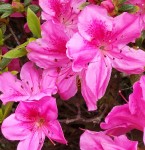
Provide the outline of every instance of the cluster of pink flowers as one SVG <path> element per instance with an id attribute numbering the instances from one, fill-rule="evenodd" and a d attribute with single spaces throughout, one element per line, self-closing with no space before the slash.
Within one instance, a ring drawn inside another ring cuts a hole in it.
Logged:
<path id="1" fill-rule="evenodd" d="M 101 5 L 90 4 L 81 10 L 81 6 L 87 1 L 83 0 L 40 0 L 39 4 L 42 9 L 42 18 L 44 23 L 41 26 L 41 35 L 42 37 L 32 42 L 27 45 L 27 56 L 30 61 L 24 64 L 21 69 L 19 78 L 7 71 L 0 76 L 0 89 L 1 93 L 0 98 L 4 104 L 11 101 L 19 102 L 15 112 L 4 120 L 1 127 L 3 135 L 10 140 L 20 140 L 17 150 L 41 150 L 46 135 L 51 142 L 55 141 L 63 144 L 67 144 L 66 140 L 59 122 L 57 119 L 58 114 L 56 101 L 53 95 L 58 93 L 63 100 L 68 100 L 76 94 L 78 89 L 78 83 L 81 82 L 81 92 L 89 111 L 97 110 L 97 101 L 103 97 L 105 93 L 111 76 L 112 68 L 127 74 L 139 74 L 144 72 L 145 62 L 145 52 L 140 49 L 135 49 L 127 44 L 134 41 L 141 36 L 141 32 L 145 28 L 144 19 L 145 13 L 144 9 L 145 2 L 141 0 L 138 2 L 128 0 L 126 3 L 138 5 L 141 9 L 137 14 L 132 14 L 125 12 L 114 17 L 110 16 L 109 13 L 114 7 L 112 2 L 108 0 L 103 1 Z M 137 150 L 137 142 L 129 141 L 124 134 L 133 129 L 144 131 L 145 124 L 144 120 L 145 114 L 144 110 L 145 106 L 145 96 L 143 90 L 145 87 L 145 75 L 140 80 L 134 84 L 134 92 L 130 95 L 128 104 L 114 107 L 105 119 L 105 123 L 101 123 L 101 127 L 107 131 L 101 132 L 94 132 L 86 130 L 80 140 L 80 148 L 83 150 L 91 149 L 98 150 Z M 145 144 L 145 136 L 144 141 Z"/>

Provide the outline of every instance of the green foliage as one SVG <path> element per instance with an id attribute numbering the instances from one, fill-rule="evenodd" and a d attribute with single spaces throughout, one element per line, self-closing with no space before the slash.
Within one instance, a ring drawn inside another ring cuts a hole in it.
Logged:
<path id="1" fill-rule="evenodd" d="M 25 50 L 25 46 L 29 43 L 27 42 L 24 43 L 9 51 L 5 54 L 2 56 L 5 58 L 9 58 L 10 59 L 22 57 L 26 55 L 27 53 L 26 48 Z"/>
<path id="2" fill-rule="evenodd" d="M 40 8 L 36 5 L 29 5 L 29 7 L 33 12 L 37 13 L 38 12 Z"/>
<path id="3" fill-rule="evenodd" d="M 4 58 L 8 58 L 12 59 L 13 58 L 17 58 L 25 56 L 27 53 L 26 49 L 24 48 L 20 48 L 22 49 L 14 49 L 9 51 L 5 54 L 3 56 Z"/>
<path id="4" fill-rule="evenodd" d="M 12 6 L 10 5 L 12 4 L 1 4 L 0 7 L 0 13 L 1 15 L 2 13 L 1 18 L 9 17 L 8 16 L 12 14 L 13 10 Z"/>
<path id="5" fill-rule="evenodd" d="M 136 38 L 135 44 L 140 48 L 144 49 L 142 45 L 143 45 L 143 41 L 145 40 L 145 30 L 143 31 L 142 32 L 141 37 L 137 39 Z"/>
<path id="6" fill-rule="evenodd" d="M 32 33 L 33 33 L 34 37 L 39 38 L 41 37 L 40 20 L 39 19 L 35 14 L 29 7 L 27 10 L 27 20 L 28 26 Z"/>
<path id="7" fill-rule="evenodd" d="M 84 2 L 84 4 L 83 2 L 79 8 L 81 10 L 83 10 L 86 6 L 90 4 L 89 2 Z"/>
<path id="8" fill-rule="evenodd" d="M 0 27 L 0 45 L 1 47 L 4 43 L 2 42 L 4 42 L 2 29 Z"/>
<path id="9" fill-rule="evenodd" d="M 25 7 L 29 5 L 31 2 L 31 0 L 24 0 L 24 5 Z"/>
<path id="10" fill-rule="evenodd" d="M 3 120 L 8 116 L 12 109 L 12 107 L 14 102 L 8 102 L 6 105 L 2 105 L 2 108 L 0 108 L 0 122 L 1 124 Z"/>
<path id="11" fill-rule="evenodd" d="M 8 65 L 12 60 L 13 59 L 3 58 L 0 62 L 0 70 L 6 69 L 4 68 L 8 66 Z"/>
<path id="12" fill-rule="evenodd" d="M 138 11 L 138 7 L 133 5 L 127 4 L 123 4 L 119 9 L 120 12 L 128 12 L 133 13 Z"/>

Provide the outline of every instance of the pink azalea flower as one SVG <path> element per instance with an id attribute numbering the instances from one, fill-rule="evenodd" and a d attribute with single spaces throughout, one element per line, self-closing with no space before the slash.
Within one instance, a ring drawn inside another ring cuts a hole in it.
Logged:
<path id="1" fill-rule="evenodd" d="M 32 62 L 26 62 L 28 63 L 24 64 L 21 70 L 20 75 L 21 80 L 17 79 L 16 76 L 12 75 L 10 72 L 6 72 L 1 75 L 0 76 L 0 91 L 3 93 L 0 95 L 0 99 L 5 103 L 9 101 L 19 101 L 34 100 L 38 100 L 43 97 L 46 96 L 51 96 L 51 94 L 55 94 L 57 91 L 57 89 L 55 85 L 56 79 L 49 76 L 50 71 L 44 70 L 46 71 L 42 71 L 42 69 L 38 69 Z"/>
<path id="2" fill-rule="evenodd" d="M 66 44 L 69 39 L 65 32 L 64 33 L 63 27 L 59 24 L 55 24 L 55 27 L 54 24 L 50 21 L 46 21 L 42 26 L 42 38 L 38 39 L 35 41 L 30 43 L 27 47 L 28 53 L 28 57 L 31 61 L 35 62 L 38 66 L 43 68 L 45 69 L 49 69 L 49 68 L 57 70 L 57 74 L 53 74 L 52 77 L 56 77 L 57 75 L 57 81 L 56 83 L 58 88 L 58 92 L 60 95 L 62 99 L 67 100 L 76 94 L 77 90 L 77 83 L 80 79 L 81 81 L 82 93 L 84 97 L 89 110 L 95 110 L 96 108 L 96 102 L 91 99 L 94 98 L 95 100 L 95 97 L 88 86 L 86 86 L 85 78 L 86 74 L 84 70 L 78 73 L 73 71 L 72 68 L 72 63 L 66 55 Z"/>
<path id="3" fill-rule="evenodd" d="M 91 5 L 90 6 L 86 6 L 79 16 L 78 22 L 78 26 L 79 32 L 73 35 L 73 37 L 68 41 L 67 46 L 67 54 L 69 58 L 73 60 L 73 71 L 78 72 L 85 70 L 83 74 L 83 84 L 86 84 L 82 88 L 84 87 L 88 90 L 85 92 L 83 92 L 83 96 L 90 102 L 95 106 L 89 109 L 95 109 L 96 101 L 103 96 L 106 90 L 111 75 L 112 67 L 122 72 L 129 74 L 136 74 L 140 73 L 144 71 L 145 61 L 145 53 L 141 50 L 136 50 L 127 46 L 128 42 L 134 42 L 135 39 L 140 36 L 141 30 L 139 22 L 138 17 L 127 13 L 124 13 L 114 18 L 108 16 L 106 9 L 99 6 Z M 123 21 L 126 20 L 126 22 Z"/>
<path id="4" fill-rule="evenodd" d="M 66 32 L 69 36 L 72 36 L 77 30 L 77 26 L 78 16 L 80 12 L 79 6 L 80 8 L 81 4 L 85 2 L 85 0 L 42 0 L 44 1 L 39 1 L 39 4 L 43 11 L 42 12 L 42 18 L 46 20 L 51 20 L 55 23 L 59 23 L 63 25 Z"/>
<path id="5" fill-rule="evenodd" d="M 83 150 L 87 150 L 91 149 L 92 150 L 137 150 L 137 146 L 138 142 L 134 141 L 132 141 L 128 140 L 126 136 L 125 135 L 117 136 L 119 137 L 110 136 L 106 134 L 104 133 L 106 132 L 96 132 L 87 130 L 81 135 L 80 140 L 80 149 Z"/>
<path id="6" fill-rule="evenodd" d="M 125 133 L 133 129 L 137 129 L 141 131 L 145 132 L 145 111 L 144 113 L 145 105 L 145 96 L 143 92 L 144 92 L 145 82 L 145 76 L 142 76 L 140 80 L 141 81 L 136 82 L 133 87 L 133 92 L 129 97 L 129 103 L 121 106 L 117 106 L 112 109 L 112 110 L 105 119 L 105 123 L 101 123 L 101 128 L 106 129 L 108 134 L 116 135 L 120 135 Z M 145 144 L 145 133 L 143 138 L 144 142 Z"/>
<path id="7" fill-rule="evenodd" d="M 3 121 L 1 129 L 3 134 L 7 139 L 12 140 L 20 140 L 19 144 L 18 145 L 17 150 L 41 150 L 42 147 L 46 136 L 51 140 L 51 142 L 55 141 L 64 144 L 68 143 L 67 142 L 64 137 L 62 129 L 57 119 L 58 112 L 55 99 L 51 97 L 45 97 L 41 99 L 42 100 L 31 102 L 20 102 L 14 114 L 12 114 Z"/>

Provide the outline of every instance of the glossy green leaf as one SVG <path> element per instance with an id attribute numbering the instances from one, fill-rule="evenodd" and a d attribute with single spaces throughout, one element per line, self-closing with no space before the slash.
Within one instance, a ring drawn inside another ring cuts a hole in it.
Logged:
<path id="1" fill-rule="evenodd" d="M 24 5 L 25 7 L 29 5 L 31 2 L 31 0 L 24 0 Z"/>
<path id="2" fill-rule="evenodd" d="M 3 108 L 3 112 L 2 121 L 8 116 L 12 109 L 13 103 L 15 102 L 7 102 L 9 103 L 5 103 L 7 104 L 2 106 Z"/>
<path id="3" fill-rule="evenodd" d="M 12 7 L 11 4 L 1 4 L 0 7 L 0 13 L 4 13 L 8 11 L 8 12 L 11 11 L 12 11 Z"/>
<path id="4" fill-rule="evenodd" d="M 33 12 L 37 13 L 38 12 L 40 8 L 36 5 L 29 5 L 29 7 Z"/>
<path id="5" fill-rule="evenodd" d="M 27 53 L 26 49 L 24 48 L 20 48 L 22 49 L 13 49 L 9 51 L 5 54 L 2 56 L 5 58 L 9 58 L 9 59 L 22 57 L 26 55 Z"/>
<path id="6" fill-rule="evenodd" d="M 39 19 L 35 14 L 29 7 L 27 10 L 27 20 L 28 26 L 32 33 L 33 33 L 34 37 L 39 38 L 41 37 L 40 20 Z"/>
<path id="7" fill-rule="evenodd" d="M 0 63 L 0 70 L 2 70 L 6 67 L 8 66 L 8 65 L 12 60 L 13 59 L 3 58 Z"/>
<path id="8" fill-rule="evenodd" d="M 127 4 L 125 4 L 123 5 L 119 8 L 120 13 L 121 12 L 132 12 L 137 11 L 137 7 L 133 5 Z"/>

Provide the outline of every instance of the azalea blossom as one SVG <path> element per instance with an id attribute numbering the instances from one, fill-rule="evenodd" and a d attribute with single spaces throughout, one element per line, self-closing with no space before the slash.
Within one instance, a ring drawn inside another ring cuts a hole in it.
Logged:
<path id="1" fill-rule="evenodd" d="M 85 77 L 86 74 L 84 69 L 80 72 L 74 72 L 72 69 L 72 63 L 70 59 L 66 56 L 66 44 L 69 39 L 68 35 L 65 32 L 60 24 L 55 24 L 55 27 L 52 21 L 46 21 L 42 26 L 42 38 L 36 40 L 28 44 L 27 48 L 28 54 L 28 58 L 32 61 L 36 63 L 39 67 L 46 69 L 52 69 L 56 70 L 55 74 L 49 75 L 52 77 L 57 78 L 56 84 L 58 89 L 58 92 L 62 99 L 67 100 L 76 94 L 77 90 L 77 85 L 81 80 L 81 90 L 89 110 L 93 110 L 97 109 L 96 102 L 92 101 L 93 95 L 89 87 L 86 86 Z"/>
<path id="2" fill-rule="evenodd" d="M 0 76 L 0 91 L 3 93 L 0 95 L 0 99 L 5 103 L 9 101 L 21 101 L 34 100 L 38 100 L 43 97 L 46 96 L 51 96 L 51 95 L 56 93 L 57 91 L 57 89 L 55 83 L 56 79 L 51 77 L 50 75 L 49 75 L 51 71 L 44 70 L 44 72 L 42 69 L 38 68 L 31 62 L 26 62 L 28 63 L 24 64 L 21 70 L 20 75 L 21 80 L 17 79 L 16 76 L 12 75 L 10 72 L 6 72 L 1 75 Z"/>
<path id="3" fill-rule="evenodd" d="M 126 133 L 131 130 L 133 129 L 137 129 L 141 131 L 145 132 L 145 111 L 144 113 L 145 105 L 145 97 L 144 93 L 145 81 L 145 76 L 142 76 L 140 80 L 141 81 L 136 82 L 133 87 L 133 92 L 129 97 L 129 103 L 121 106 L 115 106 L 108 115 L 105 119 L 105 123 L 101 123 L 101 128 L 106 129 L 108 134 L 116 135 L 120 135 Z M 144 144 L 145 142 L 145 133 L 143 138 Z"/>
<path id="4" fill-rule="evenodd" d="M 77 30 L 77 26 L 78 16 L 80 12 L 80 5 L 87 1 L 83 0 L 42 0 L 44 1 L 39 1 L 39 4 L 42 9 L 42 18 L 46 20 L 52 20 L 54 24 L 55 23 L 61 23 L 59 24 L 63 25 L 65 32 L 71 37 Z"/>
<path id="5" fill-rule="evenodd" d="M 15 113 L 12 114 L 3 121 L 1 128 L 3 134 L 7 139 L 12 140 L 20 140 L 19 144 L 18 145 L 17 150 L 41 150 L 42 147 L 46 136 L 49 138 L 52 143 L 55 143 L 52 141 L 60 142 L 58 143 L 66 144 L 67 142 L 64 137 L 62 129 L 57 119 L 58 112 L 55 99 L 51 97 L 44 97 L 38 101 L 28 102 L 20 102 L 16 109 Z"/>
<path id="6" fill-rule="evenodd" d="M 110 136 L 106 134 L 104 133 L 106 132 L 96 132 L 87 130 L 81 135 L 80 140 L 80 149 L 82 150 L 86 150 L 90 149 L 93 150 L 109 150 L 107 149 L 112 150 L 137 150 L 137 146 L 138 142 L 134 141 L 132 141 L 128 140 L 126 136 L 125 135 L 117 136 L 119 137 L 115 136 Z"/>
<path id="7" fill-rule="evenodd" d="M 141 50 L 137 50 L 130 47 L 126 45 L 130 42 L 134 42 L 135 39 L 140 36 L 141 30 L 140 24 L 138 19 L 139 18 L 135 16 L 127 13 L 124 13 L 114 18 L 109 16 L 108 15 L 106 9 L 102 8 L 103 7 L 92 5 L 88 5 L 90 6 L 86 6 L 79 16 L 78 22 L 78 26 L 79 32 L 73 35 L 73 37 L 68 41 L 67 46 L 67 55 L 73 62 L 72 67 L 73 71 L 78 72 L 82 71 L 86 73 L 83 74 L 83 81 L 89 92 L 82 94 L 87 97 L 85 98 L 95 106 L 89 109 L 95 110 L 96 101 L 101 98 L 104 94 L 106 90 L 108 83 L 110 79 L 112 68 L 114 68 L 122 72 L 129 74 L 138 74 L 144 71 L 145 61 L 145 52 Z"/>

